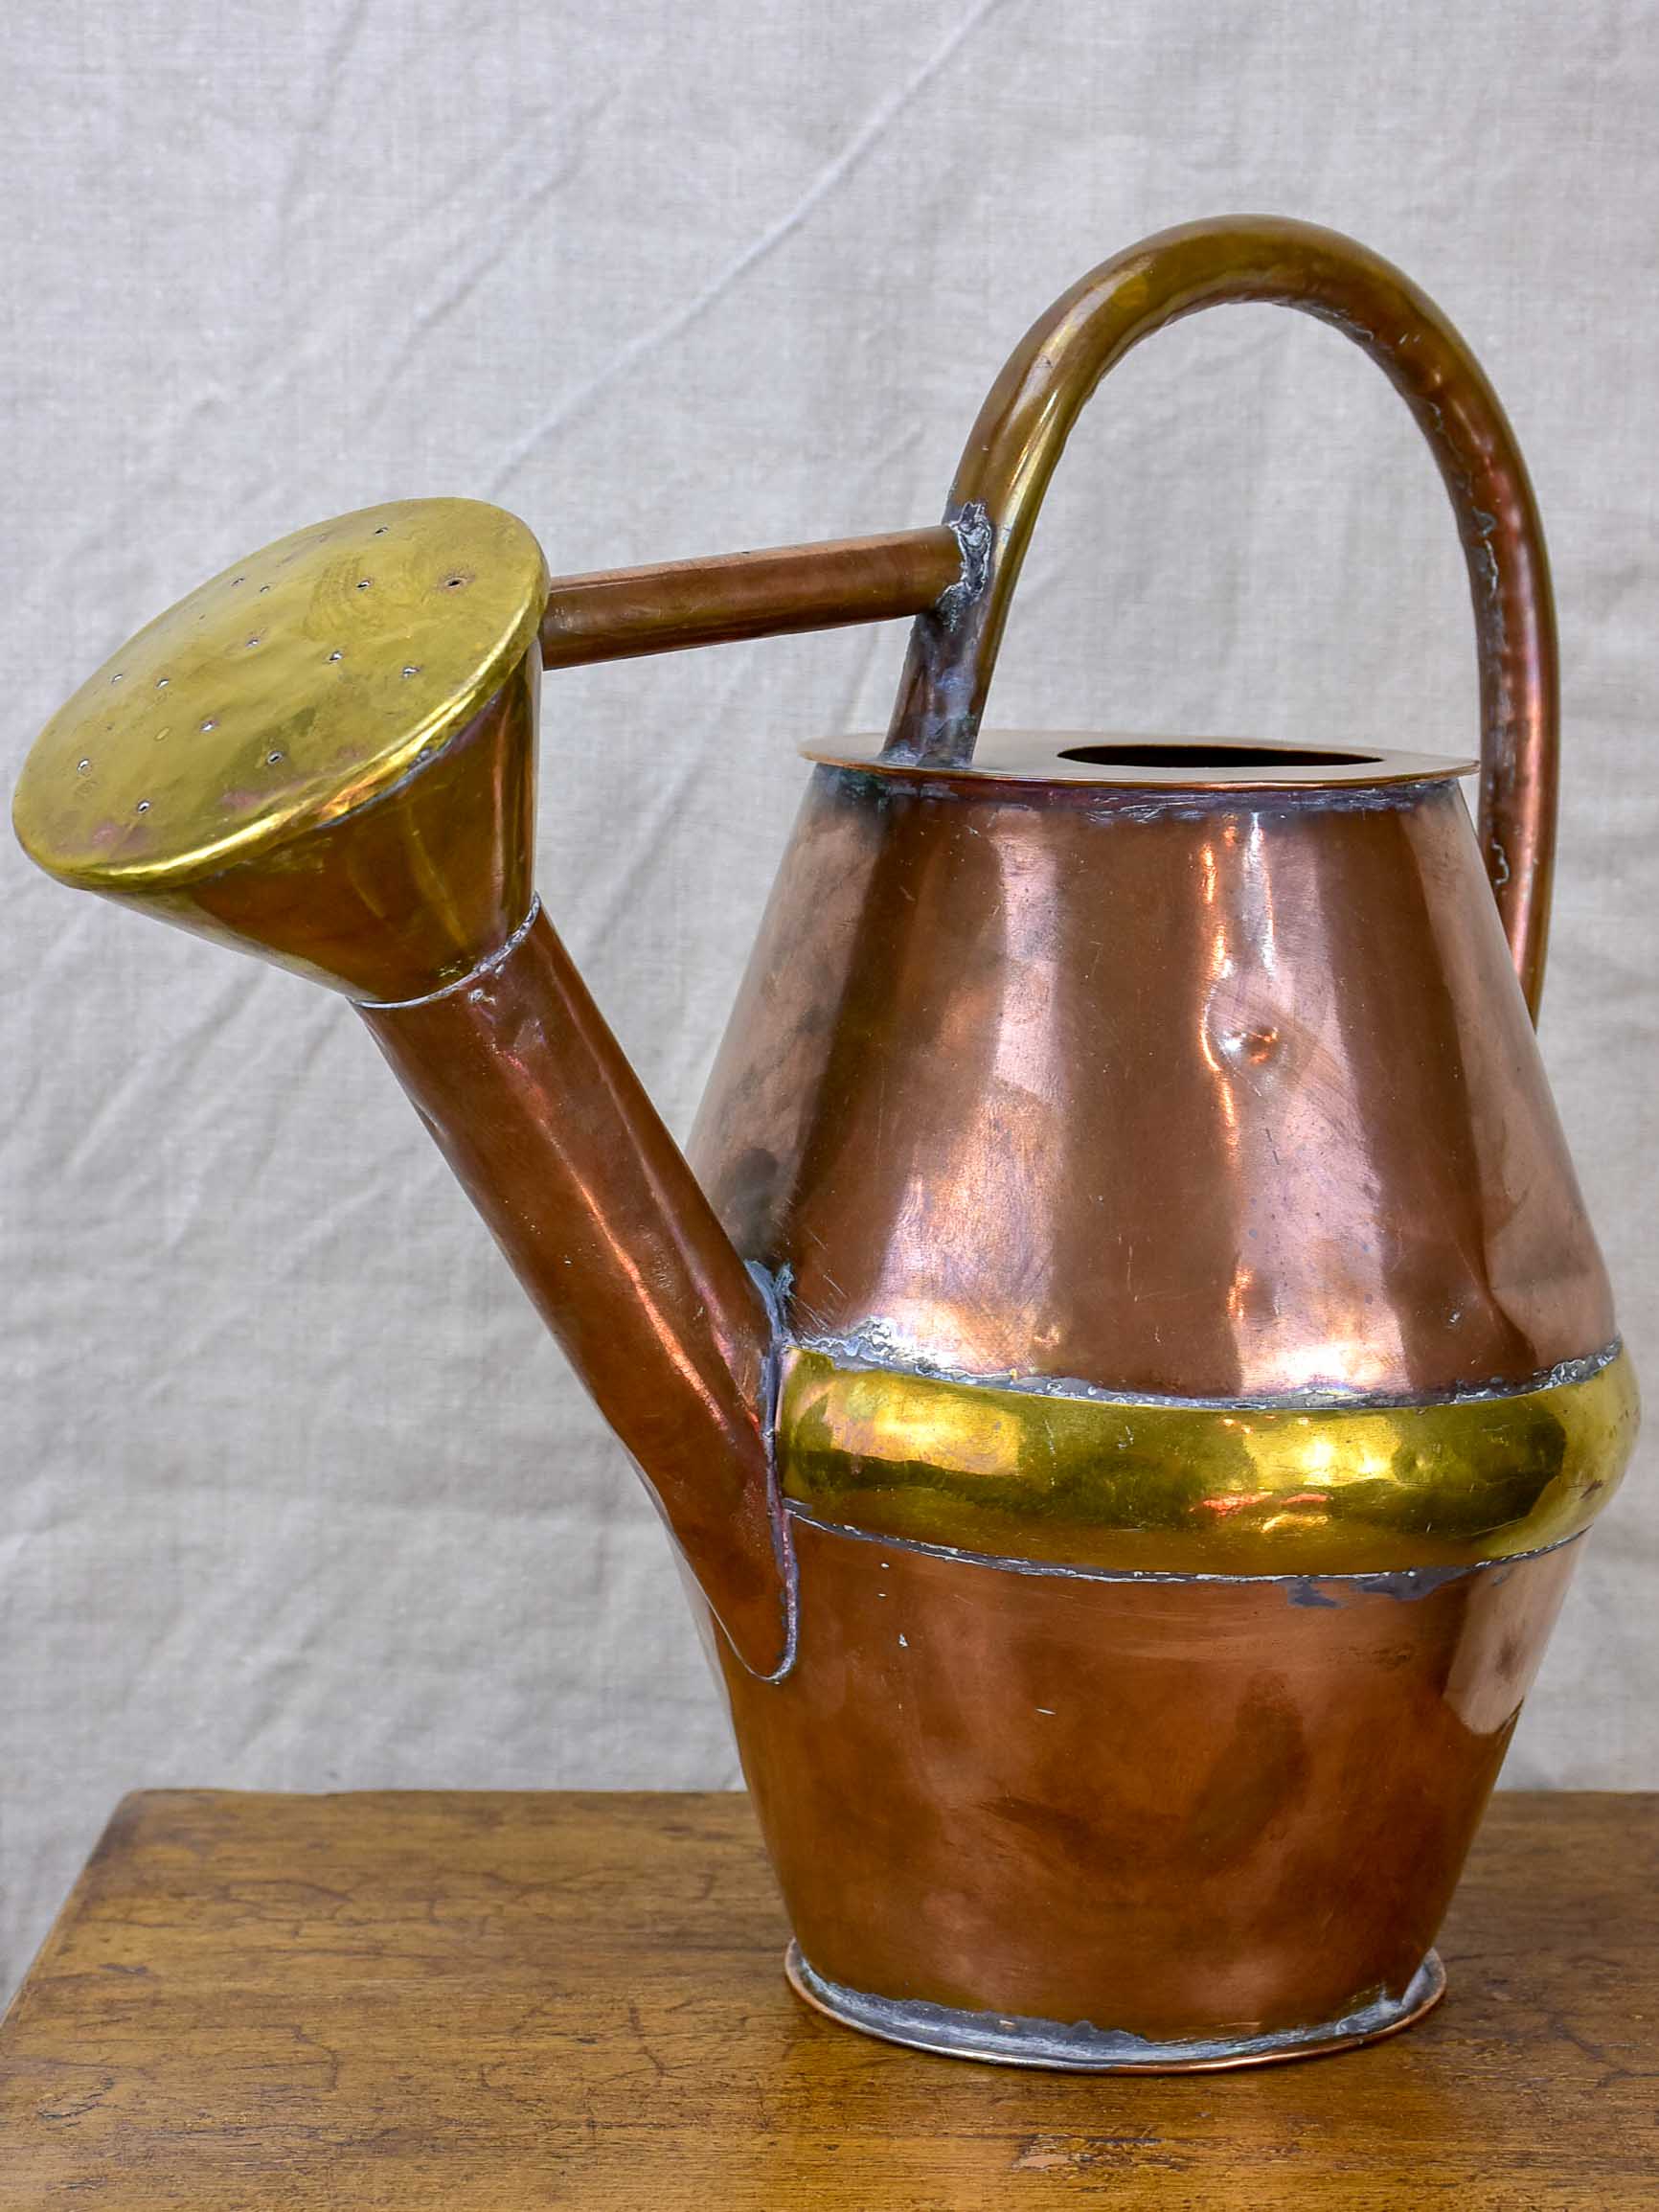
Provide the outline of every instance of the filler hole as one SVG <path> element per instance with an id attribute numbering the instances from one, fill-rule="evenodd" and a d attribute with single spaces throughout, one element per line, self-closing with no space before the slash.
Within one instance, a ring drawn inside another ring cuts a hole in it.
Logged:
<path id="1" fill-rule="evenodd" d="M 1204 772 L 1239 767 L 1354 766 L 1374 764 L 1378 757 L 1352 751 L 1252 745 L 1213 746 L 1198 742 L 1128 741 L 1061 748 L 1059 759 L 1107 767 L 1148 767 Z"/>

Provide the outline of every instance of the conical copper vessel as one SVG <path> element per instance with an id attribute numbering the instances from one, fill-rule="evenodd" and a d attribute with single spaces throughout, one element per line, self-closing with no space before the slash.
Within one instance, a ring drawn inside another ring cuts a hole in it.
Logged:
<path id="1" fill-rule="evenodd" d="M 1633 1380 L 1534 1042 L 1554 838 L 1557 689 L 1548 564 L 1530 487 L 1502 409 L 1455 331 L 1402 277 L 1346 239 L 1298 224 L 1238 219 L 1166 233 L 1094 271 L 1034 326 L 986 401 L 940 529 L 551 584 L 524 526 L 469 501 L 406 502 L 301 532 L 214 580 L 110 659 L 43 733 L 17 793 L 18 832 L 53 874 L 304 969 L 351 997 L 650 1486 L 686 1565 L 797 1936 L 788 1971 L 807 2000 L 877 2036 L 988 2060 L 1086 2068 L 1228 2065 L 1335 2047 L 1406 2024 L 1441 1992 L 1433 1941 L 1587 1527 L 1622 1473 L 1636 1422 Z M 1127 347 L 1182 312 L 1233 299 L 1279 300 L 1332 321 L 1384 367 L 1436 448 L 1468 559 L 1483 678 L 1481 831 L 1470 826 L 1452 764 L 1394 750 L 978 732 L 999 637 L 1041 493 L 1082 401 Z M 664 1130 L 534 900 L 530 865 L 537 680 L 542 666 L 906 613 L 918 617 L 891 732 L 823 747 L 688 1154 Z"/>

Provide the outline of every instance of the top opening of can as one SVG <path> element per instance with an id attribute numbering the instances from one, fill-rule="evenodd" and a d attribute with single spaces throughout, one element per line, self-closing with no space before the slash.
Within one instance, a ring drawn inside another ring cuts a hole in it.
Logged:
<path id="1" fill-rule="evenodd" d="M 1164 791 L 1253 789 L 1321 790 L 1446 781 L 1474 770 L 1475 762 L 1365 746 L 1205 737 L 1148 737 L 1106 733 L 986 731 L 968 763 L 908 760 L 884 753 L 884 739 L 868 735 L 802 748 L 815 762 L 915 781 L 957 783 L 966 788 L 1000 784 L 1081 786 Z"/>

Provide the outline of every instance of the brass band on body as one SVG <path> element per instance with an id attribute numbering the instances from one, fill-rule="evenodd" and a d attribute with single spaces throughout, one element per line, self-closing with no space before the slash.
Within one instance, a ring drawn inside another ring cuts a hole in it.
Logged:
<path id="1" fill-rule="evenodd" d="M 1580 1533 L 1615 1492 L 1633 1444 L 1639 1405 L 1630 1359 L 1616 1346 L 1603 1357 L 1530 1388 L 1416 1403 L 1329 1402 L 1267 1405 L 1133 1402 L 1004 1386 L 874 1367 L 844 1368 L 824 1352 L 797 1347 L 786 1354 L 779 1414 L 779 1463 L 784 1494 L 820 1517 L 866 1531 L 986 1554 L 1115 1570 L 1303 1576 L 1466 1565 L 1534 1552 Z"/>

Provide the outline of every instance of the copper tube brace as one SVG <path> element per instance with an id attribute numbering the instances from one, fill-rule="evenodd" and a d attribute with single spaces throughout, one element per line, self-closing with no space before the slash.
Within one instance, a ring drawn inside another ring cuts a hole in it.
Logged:
<path id="1" fill-rule="evenodd" d="M 931 610 L 964 576 L 964 556 L 954 529 L 938 527 L 555 580 L 539 632 L 543 665 L 549 668 L 637 656 L 773 634 L 812 630 L 912 616 Z"/>

